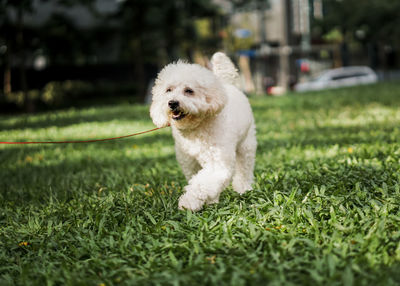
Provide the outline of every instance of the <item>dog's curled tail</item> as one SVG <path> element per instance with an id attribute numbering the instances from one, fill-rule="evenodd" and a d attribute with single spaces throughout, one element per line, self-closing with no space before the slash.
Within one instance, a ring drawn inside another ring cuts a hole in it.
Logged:
<path id="1" fill-rule="evenodd" d="M 238 71 L 228 56 L 221 52 L 217 52 L 212 56 L 211 61 L 213 72 L 215 75 L 223 81 L 227 83 L 231 84 L 237 87 L 239 87 L 239 76 Z"/>

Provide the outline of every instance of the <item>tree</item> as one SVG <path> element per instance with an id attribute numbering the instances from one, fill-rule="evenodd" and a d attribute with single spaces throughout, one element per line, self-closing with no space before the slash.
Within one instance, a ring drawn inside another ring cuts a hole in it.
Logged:
<path id="1" fill-rule="evenodd" d="M 400 2 L 391 0 L 366 0 L 362 1 L 352 0 L 344 0 L 340 1 L 334 0 L 324 0 L 324 6 L 326 11 L 326 15 L 322 21 L 322 25 L 329 30 L 333 27 L 339 27 L 344 34 L 348 32 L 354 33 L 358 30 L 362 30 L 365 32 L 363 41 L 373 41 L 396 42 L 400 41 L 400 32 L 398 28 L 400 24 L 400 18 L 398 13 L 400 10 Z"/>
<path id="2" fill-rule="evenodd" d="M 0 10 L 4 17 L 4 26 L 8 28 L 15 33 L 15 43 L 13 43 L 13 37 L 8 33 L 4 34 L 7 35 L 2 39 L 6 44 L 7 49 L 5 57 L 4 90 L 5 94 L 11 92 L 11 82 L 10 59 L 10 52 L 15 48 L 19 60 L 18 67 L 19 65 L 20 86 L 25 98 L 25 108 L 27 112 L 34 112 L 34 106 L 27 94 L 28 90 L 26 76 L 26 57 L 24 39 L 24 15 L 33 11 L 33 0 L 2 0 L 0 3 L 1 8 Z M 8 12 L 9 7 L 10 8 L 14 9 L 16 16 L 14 26 L 10 19 Z"/>
<path id="3" fill-rule="evenodd" d="M 47 49 L 48 53 L 56 52 L 63 48 L 65 57 L 69 55 L 72 41 L 67 43 L 68 36 L 70 31 L 75 31 L 75 35 L 79 35 L 74 26 L 67 17 L 63 17 L 63 15 L 57 14 L 52 17 L 50 22 L 50 26 L 47 26 L 46 33 L 40 33 L 40 27 L 31 28 L 26 26 L 24 21 L 26 13 L 35 13 L 34 0 L 0 0 L 0 44 L 4 47 L 3 51 L 4 81 L 4 94 L 8 94 L 12 91 L 11 80 L 11 60 L 15 58 L 19 72 L 19 84 L 21 92 L 24 94 L 24 101 L 26 112 L 33 112 L 35 108 L 34 103 L 28 95 L 28 90 L 26 74 L 26 65 L 27 51 L 31 51 L 37 48 L 33 42 L 32 38 L 39 38 L 38 44 Z M 94 13 L 96 12 L 93 6 L 94 0 L 56 0 L 57 4 L 69 7 L 73 5 L 85 5 Z M 57 38 L 47 32 L 51 32 L 55 27 L 51 25 L 57 20 L 62 21 L 67 24 L 69 23 L 69 31 Z M 64 45 L 56 47 L 50 45 L 54 43 L 54 39 L 63 40 Z M 80 44 L 83 41 L 75 41 Z M 46 2 L 50 0 L 40 0 Z"/>
<path id="4" fill-rule="evenodd" d="M 217 7 L 212 4 L 210 0 L 178 0 L 174 1 L 154 0 L 132 0 L 122 2 L 118 11 L 114 16 L 114 19 L 120 19 L 122 37 L 121 54 L 123 58 L 133 63 L 136 73 L 136 78 L 139 93 L 144 93 L 146 86 L 146 75 L 145 64 L 154 64 L 165 63 L 183 56 L 191 59 L 191 53 L 195 47 L 197 37 L 193 19 L 201 17 L 214 17 L 218 15 Z"/>
<path id="5" fill-rule="evenodd" d="M 11 61 L 10 57 L 11 43 L 10 39 L 12 38 L 12 35 L 15 35 L 15 32 L 10 24 L 9 18 L 7 14 L 5 3 L 0 2 L 0 20 L 1 18 L 0 27 L 0 42 L 1 48 L 0 52 L 3 56 L 2 62 L 4 67 L 4 77 L 3 81 L 4 81 L 3 91 L 5 95 L 9 94 L 12 90 L 11 81 Z"/>
<path id="6" fill-rule="evenodd" d="M 210 0 L 178 0 L 174 1 L 156 0 L 131 0 L 118 2 L 119 8 L 111 17 L 107 17 L 96 10 L 96 0 L 38 0 L 42 2 L 48 2 L 55 6 L 71 7 L 77 5 L 85 7 L 91 12 L 105 21 L 96 21 L 95 26 L 82 28 L 77 25 L 69 14 L 59 9 L 42 25 L 28 28 L 24 24 L 24 15 L 35 11 L 38 2 L 34 0 L 0 0 L 0 16 L 5 15 L 7 20 L 0 27 L 0 47 L 3 42 L 8 41 L 8 55 L 14 55 L 11 59 L 19 61 L 21 73 L 21 88 L 26 94 L 25 58 L 28 50 L 30 55 L 39 50 L 45 54 L 52 64 L 67 64 L 86 63 L 86 59 L 95 54 L 99 46 L 112 39 L 120 49 L 119 60 L 132 63 L 135 71 L 135 82 L 138 86 L 138 93 L 143 94 L 146 88 L 148 77 L 148 65 L 157 66 L 182 57 L 191 58 L 193 50 L 200 45 L 205 46 L 211 42 L 200 42 L 195 25 L 195 19 L 206 17 L 212 19 L 219 15 L 217 8 Z M 29 30 L 36 40 L 31 42 L 27 37 Z M 4 56 L 4 65 L 8 65 L 7 71 L 11 70 Z M 213 40 L 214 47 L 217 40 L 217 35 Z M 215 31 L 217 25 L 212 21 L 213 25 Z M 7 16 L 13 14 L 19 17 Z M 15 35 L 19 35 L 16 42 Z M 37 45 L 33 49 L 33 42 Z"/>
<path id="7" fill-rule="evenodd" d="M 322 33 L 326 34 L 336 28 L 340 31 L 342 38 L 342 43 L 345 44 L 350 41 L 357 41 L 365 45 L 377 45 L 380 51 L 384 52 L 384 46 L 396 47 L 398 50 L 400 46 L 400 21 L 399 13 L 400 9 L 400 1 L 386 0 L 365 0 L 361 1 L 355 0 L 323 0 L 325 15 L 322 20 L 316 21 L 314 25 L 322 29 Z"/>

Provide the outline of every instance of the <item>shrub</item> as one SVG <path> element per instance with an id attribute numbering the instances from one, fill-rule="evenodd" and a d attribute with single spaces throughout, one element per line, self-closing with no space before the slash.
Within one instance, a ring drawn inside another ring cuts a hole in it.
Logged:
<path id="1" fill-rule="evenodd" d="M 60 106 L 65 104 L 69 102 L 74 99 L 81 97 L 85 97 L 89 94 L 93 92 L 94 85 L 86 82 L 80 81 L 72 81 L 68 80 L 63 82 L 50 82 L 44 87 L 42 91 L 41 98 L 42 102 L 49 106 Z"/>
<path id="2" fill-rule="evenodd" d="M 102 82 L 96 83 L 68 80 L 62 82 L 50 82 L 45 85 L 42 90 L 32 90 L 28 91 L 28 98 L 33 101 L 36 109 L 51 109 L 78 105 L 84 100 L 86 104 L 89 101 L 113 97 L 129 97 L 134 98 L 138 101 L 143 101 L 143 95 L 137 97 L 137 89 L 135 84 L 129 83 Z M 7 111 L 12 105 L 11 112 L 15 109 L 20 110 L 25 106 L 26 98 L 23 92 L 19 91 L 17 92 L 13 92 L 5 96 L 0 96 L 2 99 L 0 102 L 1 107 L 0 112 L 5 110 Z"/>
<path id="3" fill-rule="evenodd" d="M 17 105 L 19 107 L 25 106 L 24 105 L 27 99 L 22 91 L 18 91 L 20 92 L 13 92 L 5 95 L 5 97 L 6 101 Z M 27 94 L 28 98 L 34 102 L 39 100 L 40 96 L 40 91 L 38 90 L 29 90 Z"/>

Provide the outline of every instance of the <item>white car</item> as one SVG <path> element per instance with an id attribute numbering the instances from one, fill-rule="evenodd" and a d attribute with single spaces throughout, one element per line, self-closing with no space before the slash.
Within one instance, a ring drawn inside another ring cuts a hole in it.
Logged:
<path id="1" fill-rule="evenodd" d="M 325 71 L 317 77 L 309 82 L 299 83 L 295 85 L 294 89 L 299 92 L 328 89 L 335 88 L 352 86 L 366 84 L 370 84 L 375 83 L 379 80 L 376 74 L 371 68 L 364 66 L 353 66 L 351 67 L 344 67 Z"/>

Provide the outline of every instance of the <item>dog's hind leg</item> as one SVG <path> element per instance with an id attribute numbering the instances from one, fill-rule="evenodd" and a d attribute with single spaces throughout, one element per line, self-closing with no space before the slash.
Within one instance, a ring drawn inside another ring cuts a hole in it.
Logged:
<path id="1" fill-rule="evenodd" d="M 251 190 L 254 176 L 253 172 L 254 172 L 255 155 L 257 146 L 257 143 L 255 135 L 255 129 L 253 126 L 249 131 L 246 138 L 241 143 L 237 148 L 236 159 L 235 172 L 232 183 L 233 188 L 237 193 L 242 194 L 249 190 Z"/>

